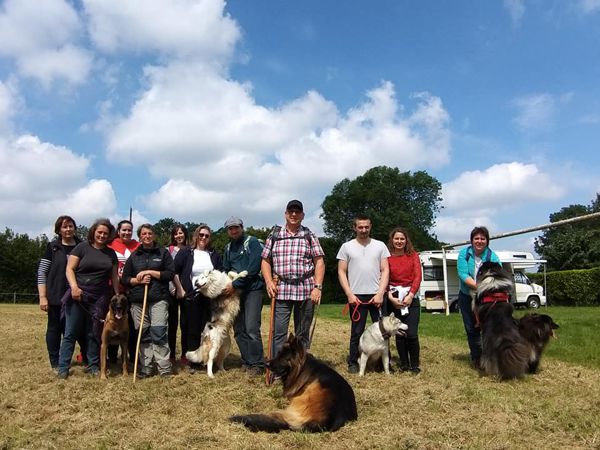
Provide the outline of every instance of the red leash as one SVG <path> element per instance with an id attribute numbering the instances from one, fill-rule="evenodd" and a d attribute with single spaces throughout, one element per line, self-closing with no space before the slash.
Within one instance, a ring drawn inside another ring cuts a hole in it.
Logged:
<path id="1" fill-rule="evenodd" d="M 373 299 L 368 300 L 370 301 L 363 302 L 359 300 L 358 301 L 353 308 L 353 310 L 351 316 L 351 320 L 354 322 L 358 322 L 360 319 L 360 314 L 359 307 L 362 305 L 366 305 L 371 304 L 373 303 Z M 344 307 L 342 311 L 342 315 L 346 315 L 349 311 L 350 305 L 348 302 Z"/>

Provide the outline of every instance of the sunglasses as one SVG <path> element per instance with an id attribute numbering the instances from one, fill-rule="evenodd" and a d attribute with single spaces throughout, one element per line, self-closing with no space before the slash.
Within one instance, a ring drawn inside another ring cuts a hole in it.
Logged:
<path id="1" fill-rule="evenodd" d="M 210 234 L 203 233 L 199 233 L 198 236 L 198 237 L 203 238 L 210 238 Z"/>

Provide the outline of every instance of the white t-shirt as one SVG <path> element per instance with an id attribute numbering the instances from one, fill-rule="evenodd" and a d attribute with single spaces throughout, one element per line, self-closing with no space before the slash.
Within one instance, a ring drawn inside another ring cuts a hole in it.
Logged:
<path id="1" fill-rule="evenodd" d="M 372 238 L 367 245 L 363 245 L 354 239 L 343 244 L 340 249 L 336 259 L 346 261 L 348 265 L 348 270 L 347 275 L 351 291 L 356 295 L 371 295 L 376 293 L 379 289 L 379 283 L 381 276 L 381 260 L 386 260 L 390 255 L 388 248 L 383 242 Z"/>
<path id="2" fill-rule="evenodd" d="M 191 276 L 193 281 L 194 278 L 208 270 L 209 271 L 214 269 L 210 256 L 209 252 L 202 250 L 194 249 L 192 270 Z"/>

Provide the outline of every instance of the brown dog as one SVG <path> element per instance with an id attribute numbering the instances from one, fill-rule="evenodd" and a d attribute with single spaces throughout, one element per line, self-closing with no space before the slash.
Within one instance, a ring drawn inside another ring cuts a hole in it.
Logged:
<path id="1" fill-rule="evenodd" d="M 110 301 L 109 310 L 106 316 L 103 331 L 101 337 L 101 351 L 100 360 L 101 366 L 100 375 L 100 379 L 106 379 L 107 351 L 110 344 L 114 345 L 119 344 L 121 349 L 122 367 L 122 375 L 128 375 L 128 356 L 127 358 L 129 330 L 128 319 L 128 301 L 125 295 L 120 294 L 112 297 Z"/>

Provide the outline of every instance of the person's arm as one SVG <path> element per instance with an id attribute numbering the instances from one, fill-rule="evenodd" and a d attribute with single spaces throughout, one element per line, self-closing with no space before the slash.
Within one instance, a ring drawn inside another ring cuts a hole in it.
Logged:
<path id="1" fill-rule="evenodd" d="M 314 279 L 316 285 L 322 285 L 324 279 L 325 269 L 324 256 L 320 256 L 313 258 L 315 268 L 315 272 Z M 320 303 L 322 295 L 322 290 L 316 287 L 315 286 L 311 292 L 311 301 L 316 304 Z"/>
<path id="2" fill-rule="evenodd" d="M 261 271 L 265 282 L 268 295 L 270 298 L 274 298 L 277 294 L 278 288 L 277 284 L 273 280 L 272 269 L 270 260 L 263 258 L 261 262 Z"/>
<path id="3" fill-rule="evenodd" d="M 383 302 L 383 296 L 387 288 L 389 280 L 389 265 L 387 257 L 380 260 L 380 277 L 378 289 L 377 293 L 372 297 L 373 303 L 380 306 Z"/>
<path id="4" fill-rule="evenodd" d="M 419 290 L 422 278 L 419 254 L 413 253 L 411 264 L 412 264 L 412 279 L 411 283 L 410 290 L 405 297 L 403 301 L 403 306 L 410 306 L 412 303 L 414 298 L 417 294 Z"/>
<path id="5" fill-rule="evenodd" d="M 38 267 L 37 281 L 37 285 L 39 297 L 39 306 L 41 311 L 48 312 L 47 284 L 47 278 L 50 268 L 52 261 L 46 257 L 46 253 L 40 260 Z"/>
<path id="6" fill-rule="evenodd" d="M 346 295 L 349 304 L 355 304 L 359 301 L 357 297 L 351 291 L 347 275 L 348 267 L 348 262 L 342 259 L 338 259 L 338 279 L 341 286 L 343 290 Z"/>
<path id="7" fill-rule="evenodd" d="M 71 289 L 71 297 L 76 301 L 81 301 L 82 290 L 78 287 L 76 279 L 75 271 L 79 265 L 80 259 L 78 256 L 71 254 L 68 259 L 67 263 L 66 272 L 66 277 Z"/>
<path id="8" fill-rule="evenodd" d="M 468 251 L 468 247 L 467 249 L 461 251 L 458 258 L 457 265 L 457 271 L 459 279 L 462 280 L 465 285 L 471 289 L 475 290 L 477 287 L 476 282 L 473 277 L 469 272 L 468 263 L 466 257 Z"/>

